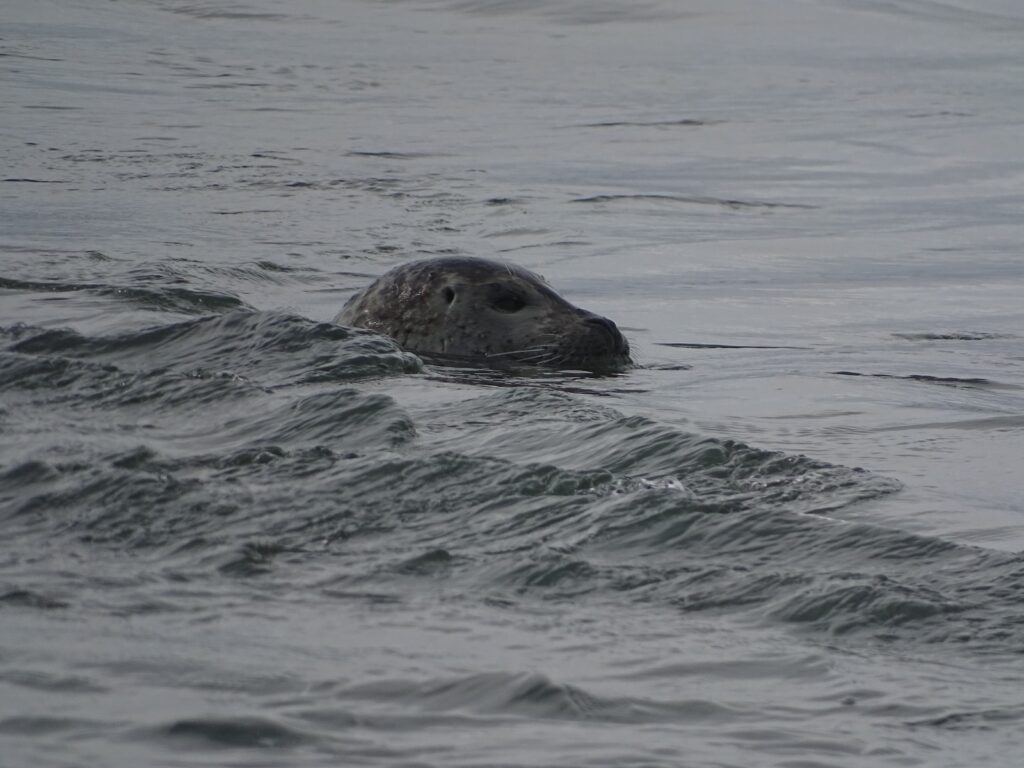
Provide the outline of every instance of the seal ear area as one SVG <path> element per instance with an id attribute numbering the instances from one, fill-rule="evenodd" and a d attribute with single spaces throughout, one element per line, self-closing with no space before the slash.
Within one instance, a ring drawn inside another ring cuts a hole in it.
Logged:
<path id="1" fill-rule="evenodd" d="M 486 293 L 486 300 L 489 307 L 501 313 L 508 314 L 513 314 L 525 308 L 530 303 L 525 292 L 514 286 L 503 283 L 489 283 L 484 286 Z"/>

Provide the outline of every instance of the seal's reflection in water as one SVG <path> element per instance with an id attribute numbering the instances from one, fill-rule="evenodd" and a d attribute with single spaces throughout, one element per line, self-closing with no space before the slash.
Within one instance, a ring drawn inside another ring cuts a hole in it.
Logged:
<path id="1" fill-rule="evenodd" d="M 617 373 L 632 365 L 628 343 L 613 321 L 573 305 L 552 290 L 541 277 L 521 267 L 477 258 L 451 257 L 412 262 L 393 269 L 351 298 L 334 321 L 340 324 L 371 329 L 392 337 L 408 350 L 434 359 L 443 365 L 449 362 L 473 366 L 484 363 L 488 368 L 530 367 L 564 370 L 579 370 L 599 374 Z"/>

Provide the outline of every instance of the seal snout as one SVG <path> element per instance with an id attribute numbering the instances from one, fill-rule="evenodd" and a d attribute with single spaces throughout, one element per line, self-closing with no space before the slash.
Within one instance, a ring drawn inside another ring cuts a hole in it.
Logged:
<path id="1" fill-rule="evenodd" d="M 602 316 L 589 314 L 584 320 L 586 325 L 595 329 L 604 339 L 608 344 L 613 354 L 622 355 L 628 355 L 629 351 L 628 344 L 615 323 L 609 319 Z"/>

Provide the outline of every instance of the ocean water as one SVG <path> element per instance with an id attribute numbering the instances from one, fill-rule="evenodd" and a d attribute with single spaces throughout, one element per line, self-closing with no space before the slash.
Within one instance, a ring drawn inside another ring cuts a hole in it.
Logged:
<path id="1" fill-rule="evenodd" d="M 1024 745 L 1024 163 L 1024 9 L 1009 0 L 805 0 L 800 2 L 628 0 L 202 0 L 5 0 L 0 14 L 0 766 L 1018 766 Z M 516 375 L 429 365 L 383 337 L 330 323 L 346 298 L 388 268 L 414 258 L 453 254 L 505 259 L 541 272 L 570 301 L 616 320 L 634 347 L 637 366 L 618 376 Z"/>

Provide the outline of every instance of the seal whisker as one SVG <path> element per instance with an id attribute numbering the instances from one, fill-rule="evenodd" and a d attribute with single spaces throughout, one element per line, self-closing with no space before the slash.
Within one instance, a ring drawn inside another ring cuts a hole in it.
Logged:
<path id="1" fill-rule="evenodd" d="M 529 359 L 537 365 L 548 365 L 562 357 L 561 351 L 558 347 L 551 345 L 547 345 L 539 349 L 537 353 Z"/>
<path id="2" fill-rule="evenodd" d="M 502 352 L 488 353 L 484 356 L 491 358 L 507 356 L 515 356 L 532 353 L 545 351 L 548 348 L 545 346 L 538 347 L 530 347 Z"/>
<path id="3" fill-rule="evenodd" d="M 532 350 L 529 354 L 517 355 L 512 359 L 516 362 L 535 364 L 544 364 L 543 361 L 550 357 L 550 351 L 545 349 Z"/>

